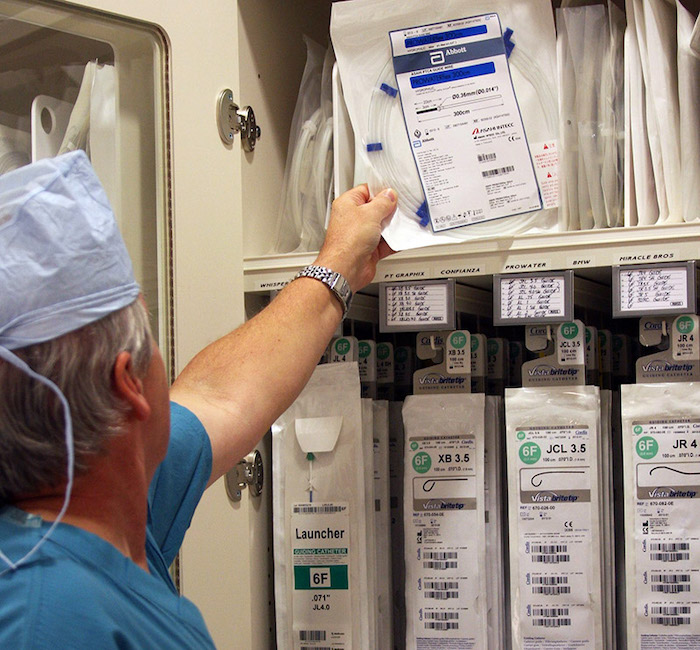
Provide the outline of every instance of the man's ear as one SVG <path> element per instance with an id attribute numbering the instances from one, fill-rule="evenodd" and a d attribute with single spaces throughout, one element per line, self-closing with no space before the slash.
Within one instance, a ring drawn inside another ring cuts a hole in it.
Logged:
<path id="1" fill-rule="evenodd" d="M 144 386 L 142 380 L 136 377 L 133 370 L 133 365 L 131 353 L 123 351 L 118 354 L 113 367 L 113 375 L 114 389 L 119 396 L 129 404 L 135 417 L 140 420 L 147 420 L 151 413 L 151 408 L 144 392 Z"/>

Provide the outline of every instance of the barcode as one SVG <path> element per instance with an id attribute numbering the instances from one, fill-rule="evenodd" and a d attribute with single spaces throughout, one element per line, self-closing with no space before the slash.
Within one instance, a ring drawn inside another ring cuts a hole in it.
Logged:
<path id="1" fill-rule="evenodd" d="M 555 595 L 568 594 L 572 592 L 570 586 L 532 586 L 532 594 Z"/>
<path id="2" fill-rule="evenodd" d="M 323 505 L 301 504 L 293 505 L 293 514 L 325 514 L 343 512 L 348 508 L 344 505 Z"/>
<path id="3" fill-rule="evenodd" d="M 491 162 L 495 160 L 496 160 L 496 153 L 486 153 L 484 154 L 478 154 L 478 162 Z"/>
<path id="4" fill-rule="evenodd" d="M 511 165 L 505 167 L 482 171 L 482 177 L 486 178 L 504 174 L 514 171 L 515 167 Z"/>
<path id="5" fill-rule="evenodd" d="M 299 630 L 299 637 L 300 641 L 326 641 L 326 630 Z"/>
<path id="6" fill-rule="evenodd" d="M 442 621 L 451 620 L 459 620 L 459 612 L 446 611 L 442 611 L 434 612 L 428 611 L 424 613 L 426 620 L 438 620 Z"/>
<path id="7" fill-rule="evenodd" d="M 535 584 L 551 585 L 568 584 L 568 576 L 532 576 L 532 583 Z"/>
<path id="8" fill-rule="evenodd" d="M 459 598 L 459 591 L 424 591 L 425 598 L 439 600 L 447 600 L 455 598 Z"/>
<path id="9" fill-rule="evenodd" d="M 656 614 L 660 614 L 666 616 L 677 616 L 683 614 L 691 614 L 691 606 L 652 606 L 651 611 L 652 615 Z"/>
<path id="10" fill-rule="evenodd" d="M 543 608 L 533 607 L 532 611 L 532 615 L 536 617 L 552 617 L 569 616 L 569 607 L 559 608 Z"/>
<path id="11" fill-rule="evenodd" d="M 433 569 L 442 570 L 454 568 L 458 568 L 458 563 L 455 561 L 448 561 L 444 562 L 440 561 L 423 561 L 423 567 L 427 569 Z"/>
<path id="12" fill-rule="evenodd" d="M 533 626 L 538 627 L 554 627 L 571 626 L 571 618 L 540 618 L 532 620 Z"/>
<path id="13" fill-rule="evenodd" d="M 455 551 L 447 551 L 449 552 L 441 551 L 425 551 L 422 558 L 427 559 L 442 560 L 455 559 L 458 557 L 458 553 Z"/>
<path id="14" fill-rule="evenodd" d="M 459 629 L 459 622 L 424 622 L 425 629 L 437 630 L 441 631 L 454 630 Z"/>
<path id="15" fill-rule="evenodd" d="M 566 562 L 570 562 L 570 555 L 566 554 L 548 554 L 546 555 L 532 555 L 532 561 L 536 563 L 555 564 Z"/>
<path id="16" fill-rule="evenodd" d="M 655 551 L 672 552 L 679 551 L 690 550 L 690 543 L 684 542 L 679 542 L 677 543 L 650 543 L 650 550 Z"/>
<path id="17" fill-rule="evenodd" d="M 459 589 L 459 583 L 455 581 L 434 581 L 424 580 L 424 588 L 427 589 L 447 590 L 454 589 Z"/>
<path id="18" fill-rule="evenodd" d="M 691 576 L 688 574 L 651 574 L 651 592 L 657 592 L 675 594 L 685 592 L 690 592 L 691 588 L 690 583 Z"/>
<path id="19" fill-rule="evenodd" d="M 650 559 L 652 560 L 664 562 L 672 562 L 685 561 L 690 559 L 690 553 L 684 552 L 677 552 L 673 553 L 666 552 L 662 553 L 650 553 Z"/>
<path id="20" fill-rule="evenodd" d="M 561 545 L 552 545 L 536 544 L 532 544 L 530 548 L 532 553 L 540 553 L 549 554 L 564 553 L 568 552 L 568 545 L 565 544 Z"/>
<path id="21" fill-rule="evenodd" d="M 652 617 L 650 622 L 654 625 L 673 626 L 686 625 L 690 625 L 691 620 L 690 617 Z"/>

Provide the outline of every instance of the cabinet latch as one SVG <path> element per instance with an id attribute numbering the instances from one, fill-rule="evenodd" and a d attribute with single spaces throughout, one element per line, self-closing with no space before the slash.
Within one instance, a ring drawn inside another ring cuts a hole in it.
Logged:
<path id="1" fill-rule="evenodd" d="M 232 143 L 236 133 L 241 133 L 241 142 L 244 150 L 252 152 L 258 140 L 261 136 L 261 129 L 257 124 L 253 108 L 249 106 L 241 108 L 234 102 L 233 93 L 230 89 L 225 89 L 220 93 L 217 105 L 217 123 L 221 140 L 227 144 Z"/>
<path id="2" fill-rule="evenodd" d="M 252 496 L 260 496 L 263 486 L 263 463 L 261 454 L 257 449 L 249 454 L 236 464 L 225 476 L 225 482 L 227 494 L 232 501 L 237 502 L 241 500 L 242 494 L 242 490 L 250 485 L 250 491 Z"/>

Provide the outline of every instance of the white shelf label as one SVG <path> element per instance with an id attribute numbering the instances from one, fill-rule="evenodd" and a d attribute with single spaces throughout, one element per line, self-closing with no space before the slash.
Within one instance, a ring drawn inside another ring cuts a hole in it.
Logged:
<path id="1" fill-rule="evenodd" d="M 388 329 L 449 329 L 453 326 L 454 316 L 454 283 L 450 280 L 425 282 L 410 282 L 384 285 L 385 317 L 382 324 Z"/>
<path id="2" fill-rule="evenodd" d="M 534 275 L 513 277 L 499 276 L 500 290 L 500 321 L 518 321 L 567 320 L 567 283 L 565 275 Z"/>
<path id="3" fill-rule="evenodd" d="M 619 307 L 621 312 L 640 311 L 666 313 L 670 311 L 685 310 L 689 309 L 688 298 L 688 270 L 686 266 L 679 267 L 647 268 L 620 270 L 619 279 Z"/>

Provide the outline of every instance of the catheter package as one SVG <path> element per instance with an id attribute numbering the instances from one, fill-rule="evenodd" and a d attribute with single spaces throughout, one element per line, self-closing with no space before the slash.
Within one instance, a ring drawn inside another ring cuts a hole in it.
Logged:
<path id="1" fill-rule="evenodd" d="M 367 577 L 367 547 L 364 446 L 359 376 L 356 362 L 318 365 L 307 385 L 294 403 L 273 425 L 273 507 L 276 615 L 278 648 L 289 650 L 327 645 L 344 650 L 370 647 L 370 619 Z"/>
<path id="2" fill-rule="evenodd" d="M 367 552 L 365 564 L 367 587 L 367 599 L 369 603 L 369 639 L 370 647 L 376 647 L 378 631 L 378 610 L 379 606 L 377 590 L 377 568 L 376 525 L 374 502 L 374 426 L 373 421 L 374 415 L 373 400 L 364 398 L 361 400 L 363 439 L 362 445 L 364 474 L 365 514 L 366 548 Z"/>
<path id="3" fill-rule="evenodd" d="M 485 648 L 487 643 L 487 616 L 485 512 L 484 500 L 484 395 L 480 394 L 409 395 L 404 403 L 403 414 L 405 437 L 404 496 L 406 628 L 406 649 L 411 650 L 434 647 L 449 643 L 450 647 Z"/>
<path id="4" fill-rule="evenodd" d="M 331 33 L 348 112 L 355 135 L 357 155 L 364 158 L 365 175 L 354 180 L 369 182 L 372 192 L 391 184 L 398 192 L 398 210 L 384 231 L 384 239 L 396 250 L 556 227 L 558 192 L 556 145 L 558 127 L 554 20 L 550 0 L 448 0 L 432 5 L 427 16 L 424 0 L 350 0 L 332 4 Z M 420 87 L 408 80 L 397 61 L 409 62 L 413 47 L 426 65 Z M 474 43 L 478 50 L 485 43 L 499 50 L 471 59 Z M 450 77 L 431 77 L 433 71 Z M 460 194 L 469 186 L 467 198 Z"/>
<path id="5" fill-rule="evenodd" d="M 700 648 L 700 572 L 698 560 L 700 555 L 700 405 L 698 398 L 700 383 L 688 382 L 629 385 L 622 385 L 623 454 L 624 458 L 627 616 L 627 643 L 629 648 Z"/>
<path id="6" fill-rule="evenodd" d="M 540 648 L 602 648 L 604 635 L 602 606 L 600 473 L 599 462 L 600 400 L 598 388 L 590 386 L 506 389 L 506 442 L 507 446 L 512 640 L 513 650 L 534 650 Z"/>

